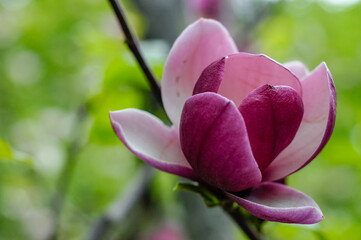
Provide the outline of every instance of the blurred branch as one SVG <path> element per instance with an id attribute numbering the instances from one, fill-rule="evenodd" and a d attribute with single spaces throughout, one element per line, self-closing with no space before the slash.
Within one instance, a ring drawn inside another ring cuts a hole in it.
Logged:
<path id="1" fill-rule="evenodd" d="M 248 237 L 251 240 L 264 240 L 263 236 L 259 233 L 250 225 L 248 221 L 243 215 L 238 207 L 234 207 L 234 202 L 232 201 L 225 201 L 222 205 L 223 210 L 228 214 L 243 231 Z"/>
<path id="2" fill-rule="evenodd" d="M 161 97 L 161 93 L 159 85 L 155 77 L 145 60 L 140 51 L 139 44 L 137 39 L 130 29 L 127 21 L 125 15 L 122 4 L 116 0 L 109 0 L 112 7 L 122 29 L 125 36 L 125 41 L 131 51 L 138 62 L 138 63 L 147 79 L 151 88 L 152 93 L 160 105 L 163 106 Z"/>
<path id="3" fill-rule="evenodd" d="M 132 181 L 124 191 L 114 202 L 102 216 L 100 216 L 91 229 L 86 239 L 89 240 L 97 240 L 104 239 L 103 237 L 107 234 L 108 230 L 115 224 L 124 220 L 133 209 L 144 194 L 154 173 L 154 169 L 147 164 L 144 164 Z"/>
<path id="4" fill-rule="evenodd" d="M 76 155 L 78 154 L 79 150 L 83 143 L 83 130 L 84 121 L 87 117 L 87 113 L 86 106 L 84 105 L 78 109 L 78 110 L 75 122 L 72 128 L 73 138 L 68 144 L 67 155 L 65 162 L 57 182 L 55 193 L 52 200 L 53 220 L 53 230 L 46 239 L 53 240 L 58 239 L 59 229 L 61 214 L 64 204 L 64 203 L 73 174 L 76 164 Z"/>

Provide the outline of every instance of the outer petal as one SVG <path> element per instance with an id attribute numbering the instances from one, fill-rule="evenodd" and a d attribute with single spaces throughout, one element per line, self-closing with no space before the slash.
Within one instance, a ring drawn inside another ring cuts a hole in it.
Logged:
<path id="1" fill-rule="evenodd" d="M 261 174 L 252 153 L 244 121 L 240 113 L 234 103 L 223 97 L 214 93 L 202 93 L 194 96 L 188 99 L 185 104 L 182 114 L 180 129 L 181 146 L 186 157 L 196 174 L 208 183 L 226 191 L 240 191 L 253 186 L 259 183 L 261 179 Z"/>
<path id="2" fill-rule="evenodd" d="M 284 66 L 288 69 L 300 79 L 301 79 L 306 76 L 309 72 L 307 68 L 302 62 L 298 61 L 290 61 L 292 62 L 285 63 Z"/>
<path id="3" fill-rule="evenodd" d="M 230 193 L 227 193 L 228 196 L 239 204 L 252 214 L 264 220 L 287 223 L 310 224 L 320 222 L 324 217 L 319 207 L 310 197 L 303 193 L 279 183 L 265 182 L 254 188 L 252 190 L 246 197 L 240 197 Z"/>
<path id="4" fill-rule="evenodd" d="M 316 157 L 326 144 L 331 136 L 335 124 L 336 106 L 336 93 L 332 77 L 325 63 L 321 63 L 317 68 L 302 80 L 303 93 L 304 115 L 301 125 L 293 141 L 269 166 L 265 171 L 263 177 L 263 181 L 272 181 L 277 180 L 289 175 L 305 166 Z"/>
<path id="5" fill-rule="evenodd" d="M 186 99 L 192 95 L 193 89 L 195 84 L 204 68 L 217 59 L 226 55 L 237 52 L 236 46 L 226 29 L 218 21 L 201 19 L 186 28 L 174 44 L 167 59 L 164 70 L 161 85 L 162 96 L 165 109 L 169 117 L 175 126 L 178 127 L 183 106 Z"/>
<path id="6" fill-rule="evenodd" d="M 126 146 L 132 152 L 141 159 L 154 167 L 166 172 L 188 178 L 195 179 L 192 168 L 186 160 L 181 150 L 179 142 L 178 131 L 168 127 L 162 123 L 159 119 L 148 113 L 137 109 L 126 109 L 124 110 L 110 112 L 110 118 L 112 126 L 115 132 L 120 139 Z"/>
<path id="7" fill-rule="evenodd" d="M 253 153 L 258 163 L 259 168 L 263 171 L 282 150 L 289 145 L 295 136 L 301 122 L 303 115 L 303 105 L 301 97 L 291 87 L 283 86 L 276 86 L 264 85 L 251 92 L 242 102 L 239 109 L 245 121 Z"/>

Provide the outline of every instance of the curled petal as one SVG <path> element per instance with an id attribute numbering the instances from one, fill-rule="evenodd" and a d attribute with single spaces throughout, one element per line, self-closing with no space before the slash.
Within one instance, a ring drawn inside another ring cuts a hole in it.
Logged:
<path id="1" fill-rule="evenodd" d="M 303 114 L 303 105 L 302 100 L 298 93 L 290 87 L 284 86 L 276 86 L 264 85 L 251 92 L 242 102 L 239 109 L 245 121 L 253 153 L 258 163 L 259 168 L 263 171 L 280 152 L 291 143 L 300 125 Z"/>
<path id="2" fill-rule="evenodd" d="M 224 75 L 225 63 L 225 57 L 222 58 L 214 62 L 205 68 L 198 80 L 195 86 L 193 91 L 193 95 L 200 93 L 207 92 L 213 92 L 217 93 L 220 85 L 222 81 Z"/>
<path id="3" fill-rule="evenodd" d="M 216 78 L 209 83 L 209 77 L 202 77 L 210 75 L 207 71 L 211 73 L 215 70 L 212 67 L 205 69 L 202 75 L 199 79 L 194 90 L 195 93 L 208 92 L 215 92 L 233 101 L 238 107 L 242 100 L 253 90 L 263 85 L 268 84 L 273 86 L 282 85 L 291 87 L 302 97 L 302 91 L 300 82 L 296 76 L 289 70 L 280 64 L 264 55 L 257 55 L 245 53 L 238 53 L 227 56 L 224 60 L 225 62 L 224 67 L 220 67 L 221 74 L 216 75 Z M 222 59 L 218 61 L 218 67 L 223 65 Z M 218 77 L 222 75 L 224 77 L 220 80 Z"/>
<path id="4" fill-rule="evenodd" d="M 240 197 L 231 193 L 227 193 L 227 195 L 253 215 L 264 220 L 288 223 L 309 224 L 313 224 L 319 222 L 324 219 L 324 217 L 319 207 L 310 197 L 303 193 L 279 183 L 269 182 L 265 182 L 252 189 L 252 191 L 245 197 Z"/>
<path id="5" fill-rule="evenodd" d="M 300 79 L 301 79 L 306 76 L 309 72 L 307 68 L 302 62 L 298 61 L 292 61 L 284 64 L 284 66 L 288 69 Z"/>
<path id="6" fill-rule="evenodd" d="M 215 93 L 202 93 L 193 96 L 186 101 L 182 114 L 180 129 L 181 146 L 186 158 L 194 170 L 204 181 L 221 189 L 228 191 L 240 191 L 253 186 L 259 183 L 261 179 L 261 174 L 252 153 L 244 121 L 242 116 L 233 102 Z"/>
<path id="7" fill-rule="evenodd" d="M 301 81 L 303 89 L 303 94 L 302 98 L 304 105 L 304 115 L 298 131 L 294 139 L 289 146 L 282 151 L 263 173 L 263 181 L 274 181 L 285 177 L 302 168 L 315 158 L 324 147 L 328 141 L 332 133 L 335 124 L 336 106 L 336 93 L 332 77 L 325 63 L 321 63 L 318 67 Z"/>
<path id="8" fill-rule="evenodd" d="M 171 50 L 165 65 L 161 85 L 162 96 L 165 109 L 169 117 L 175 126 L 178 127 L 182 110 L 184 103 L 188 97 L 192 96 L 194 86 L 204 68 L 221 57 L 237 52 L 236 46 L 226 29 L 218 22 L 212 20 L 201 19 L 186 28 L 174 44 Z"/>
<path id="9" fill-rule="evenodd" d="M 191 179 L 195 179 L 192 168 L 186 160 L 181 150 L 179 142 L 178 131 L 168 127 L 155 117 L 147 112 L 135 109 L 126 109 L 124 110 L 110 112 L 110 118 L 113 129 L 119 138 L 125 145 L 128 149 L 141 159 L 156 168 L 163 171 Z"/>

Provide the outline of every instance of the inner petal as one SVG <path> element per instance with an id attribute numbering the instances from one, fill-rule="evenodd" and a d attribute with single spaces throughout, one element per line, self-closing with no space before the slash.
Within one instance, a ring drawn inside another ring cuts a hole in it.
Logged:
<path id="1" fill-rule="evenodd" d="M 261 173 L 253 156 L 249 140 L 245 123 L 239 111 L 234 103 L 220 95 L 208 92 L 194 95 L 186 101 L 183 109 L 180 127 L 180 134 L 181 146 L 184 154 L 196 174 L 209 184 L 226 191 L 238 192 L 249 188 L 259 184 L 262 178 Z"/>
<path id="2" fill-rule="evenodd" d="M 244 99 L 239 107 L 239 109 L 245 121 L 253 154 L 261 171 L 263 171 L 277 156 L 283 149 L 289 145 L 295 136 L 301 122 L 304 112 L 302 99 L 299 95 L 293 88 L 286 86 L 277 86 L 263 85 L 253 91 Z"/>
<path id="3" fill-rule="evenodd" d="M 289 70 L 272 59 L 264 55 L 257 55 L 245 53 L 238 53 L 236 54 L 232 54 L 225 58 L 224 76 L 220 85 L 217 93 L 230 99 L 238 106 L 239 106 L 244 98 L 253 90 L 265 84 L 269 84 L 275 86 L 287 86 L 291 87 L 302 97 L 302 88 L 299 79 Z"/>

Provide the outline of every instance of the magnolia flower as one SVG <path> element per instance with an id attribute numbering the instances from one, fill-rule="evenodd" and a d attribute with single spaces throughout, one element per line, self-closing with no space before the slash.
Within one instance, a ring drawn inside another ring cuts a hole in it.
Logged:
<path id="1" fill-rule="evenodd" d="M 245 53 L 238 53 L 236 46 L 224 27 L 218 21 L 202 19 L 187 27 L 173 45 L 165 65 L 161 86 L 164 107 L 173 125 L 169 127 L 149 113 L 135 109 L 128 109 L 110 112 L 111 122 L 114 130 L 122 142 L 136 155 L 141 159 L 160 170 L 207 184 L 218 188 L 252 214 L 262 219 L 281 222 L 310 224 L 322 221 L 323 215 L 319 207 L 309 196 L 276 181 L 282 179 L 304 167 L 317 156 L 330 138 L 335 123 L 336 97 L 333 80 L 326 64 L 322 63 L 310 73 L 301 62 L 292 62 L 282 65 L 264 55 L 256 55 Z"/>

